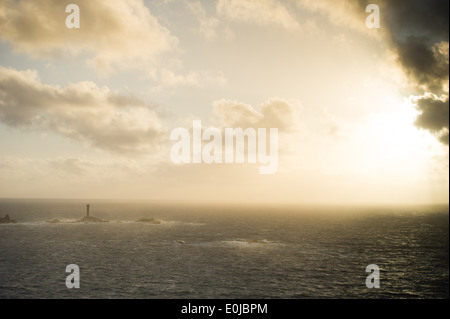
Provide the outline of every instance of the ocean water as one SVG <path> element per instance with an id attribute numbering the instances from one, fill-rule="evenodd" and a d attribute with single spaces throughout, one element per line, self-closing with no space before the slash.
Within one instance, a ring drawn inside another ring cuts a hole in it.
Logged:
<path id="1" fill-rule="evenodd" d="M 91 202 L 91 215 L 111 221 L 97 224 L 72 223 L 85 215 L 85 201 L 0 200 L 0 217 L 9 214 L 18 224 L 0 225 L 0 298 L 178 298 L 275 298 L 449 298 L 449 205 L 406 207 L 305 207 L 230 205 L 189 203 Z M 70 263 L 80 266 L 81 289 L 68 289 L 65 284 L 67 267 Z M 367 289 L 365 282 L 368 275 L 365 271 L 368 264 L 377 264 L 381 271 L 379 289 Z M 162 224 L 146 224 L 134 222 L 142 218 L 157 218 Z M 58 218 L 62 223 L 54 224 L 46 222 Z"/>

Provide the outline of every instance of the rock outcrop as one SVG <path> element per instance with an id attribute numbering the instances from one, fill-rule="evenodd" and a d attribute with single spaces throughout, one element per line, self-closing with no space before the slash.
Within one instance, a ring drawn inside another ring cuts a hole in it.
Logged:
<path id="1" fill-rule="evenodd" d="M 53 220 L 47 221 L 47 223 L 56 224 L 61 223 L 61 221 L 57 219 L 55 219 Z"/>
<path id="2" fill-rule="evenodd" d="M 13 219 L 10 219 L 9 215 L 8 214 L 3 218 L 0 217 L 0 224 L 13 224 L 17 223 L 17 221 Z"/>
<path id="3" fill-rule="evenodd" d="M 159 224 L 161 224 L 161 221 L 151 218 L 152 219 L 141 219 L 136 221 L 136 222 L 141 223 Z"/>
<path id="4" fill-rule="evenodd" d="M 103 220 L 92 216 L 86 216 L 79 220 L 78 222 L 87 223 L 103 223 L 108 222 L 107 220 Z"/>

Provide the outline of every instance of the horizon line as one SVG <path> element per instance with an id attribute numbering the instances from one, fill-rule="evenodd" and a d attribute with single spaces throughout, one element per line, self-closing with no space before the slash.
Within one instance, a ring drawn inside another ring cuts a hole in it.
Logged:
<path id="1" fill-rule="evenodd" d="M 398 202 L 321 202 L 313 201 L 309 202 L 305 201 L 293 202 L 267 201 L 255 202 L 257 201 L 231 200 L 197 199 L 154 199 L 132 198 L 55 198 L 33 197 L 0 197 L 0 201 L 12 201 L 16 200 L 29 201 L 78 201 L 87 203 L 92 202 L 129 202 L 152 203 L 181 203 L 204 204 L 241 205 L 249 206 L 250 205 L 255 206 L 263 205 L 294 206 L 333 206 L 337 207 L 342 206 L 449 206 L 450 202 L 429 202 L 427 203 L 421 202 L 414 203 Z"/>

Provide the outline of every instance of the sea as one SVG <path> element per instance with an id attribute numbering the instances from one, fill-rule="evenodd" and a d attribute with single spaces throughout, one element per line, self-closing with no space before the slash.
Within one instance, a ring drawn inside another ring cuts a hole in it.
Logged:
<path id="1" fill-rule="evenodd" d="M 258 205 L 204 202 L 163 202 L 60 200 L 32 200 L 0 199 L 0 218 L 9 215 L 17 224 L 0 224 L 0 299 L 82 299 L 86 298 L 115 299 L 405 299 L 449 299 L 449 205 L 419 206 L 315 206 Z M 65 270 L 68 265 L 77 265 L 79 269 L 80 287 L 71 289 L 66 286 L 66 278 L 71 274 Z M 379 270 L 379 288 L 368 288 L 366 281 L 372 272 L 366 272 L 367 265 L 376 265 Z M 104 223 L 76 222 L 85 216 L 88 202 L 91 215 L 109 221 Z M 160 220 L 160 224 L 136 222 L 142 218 Z M 48 223 L 56 218 L 60 223 Z"/>

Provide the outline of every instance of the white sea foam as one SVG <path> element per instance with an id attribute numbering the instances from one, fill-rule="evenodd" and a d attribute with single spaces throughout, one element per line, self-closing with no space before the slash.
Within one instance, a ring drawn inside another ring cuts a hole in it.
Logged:
<path id="1" fill-rule="evenodd" d="M 268 240 L 266 239 L 253 239 L 249 240 L 245 239 L 236 239 L 232 240 L 228 240 L 222 241 L 219 243 L 230 246 L 245 247 L 260 247 L 278 245 L 282 245 L 282 243 Z"/>

